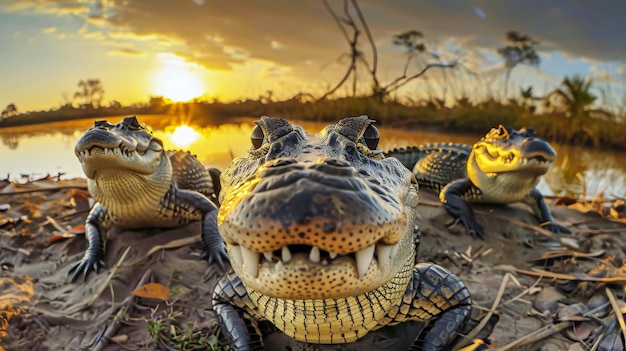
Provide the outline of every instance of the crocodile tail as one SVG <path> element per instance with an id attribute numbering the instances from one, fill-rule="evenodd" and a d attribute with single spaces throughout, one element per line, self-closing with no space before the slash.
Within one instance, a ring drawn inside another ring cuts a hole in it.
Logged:
<path id="1" fill-rule="evenodd" d="M 174 179 L 179 189 L 184 189 L 198 192 L 210 198 L 215 197 L 215 191 L 212 178 L 208 171 L 200 162 L 195 155 L 193 155 L 188 152 L 177 150 L 179 151 L 168 151 L 167 154 L 172 165 Z"/>
<path id="2" fill-rule="evenodd" d="M 449 142 L 447 143 L 430 143 L 417 146 L 412 146 L 404 148 L 395 148 L 389 151 L 385 152 L 385 157 L 395 157 L 407 168 L 412 171 L 417 163 L 429 155 L 428 154 L 445 152 L 450 153 L 465 153 L 469 154 L 473 146 L 460 143 L 453 143 Z"/>
<path id="3" fill-rule="evenodd" d="M 395 148 L 391 150 L 384 153 L 385 157 L 394 157 L 398 159 L 406 168 L 412 171 L 416 163 L 421 159 L 427 155 L 421 148 L 421 146 L 410 146 L 412 147 L 400 148 Z"/>

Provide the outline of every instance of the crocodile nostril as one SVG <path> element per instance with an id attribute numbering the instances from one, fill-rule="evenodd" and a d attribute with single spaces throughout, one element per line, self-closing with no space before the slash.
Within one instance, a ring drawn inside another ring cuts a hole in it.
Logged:
<path id="1" fill-rule="evenodd" d="M 330 159 L 319 160 L 313 165 L 309 167 L 323 173 L 330 175 L 349 177 L 356 177 L 356 169 L 349 163 L 345 160 L 340 159 L 336 158 L 328 158 Z"/>
<path id="2" fill-rule="evenodd" d="M 337 167 L 349 167 L 352 165 L 347 161 L 342 159 L 335 158 L 331 158 L 324 160 L 319 163 L 325 163 L 325 164 Z"/>
<path id="3" fill-rule="evenodd" d="M 267 163 L 265 166 L 269 168 L 272 167 L 280 167 L 290 165 L 298 162 L 295 158 L 281 158 L 279 159 L 273 160 Z"/>

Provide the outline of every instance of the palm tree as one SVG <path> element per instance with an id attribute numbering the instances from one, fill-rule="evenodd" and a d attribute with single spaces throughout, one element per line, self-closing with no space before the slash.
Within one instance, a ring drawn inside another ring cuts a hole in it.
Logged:
<path id="1" fill-rule="evenodd" d="M 591 93 L 592 85 L 592 81 L 583 77 L 575 74 L 574 76 L 565 78 L 562 83 L 563 89 L 559 88 L 555 89 L 550 95 L 555 97 L 561 105 L 565 108 L 568 115 L 575 120 L 580 121 L 587 117 L 589 114 L 589 108 L 595 101 L 597 97 Z"/>
<path id="2" fill-rule="evenodd" d="M 538 100 L 540 99 L 536 97 L 535 98 L 533 88 L 534 87 L 530 86 L 526 89 L 522 88 L 520 90 L 520 95 L 522 102 L 522 107 L 529 110 L 529 111 L 534 113 L 536 109 L 536 108 L 533 103 L 533 101 Z"/>
<path id="3" fill-rule="evenodd" d="M 505 99 L 508 95 L 508 89 L 511 72 L 517 65 L 522 64 L 538 67 L 540 63 L 540 58 L 535 49 L 535 46 L 539 43 L 527 36 L 514 31 L 510 31 L 505 35 L 508 45 L 496 51 L 504 58 L 506 71 L 505 80 L 505 86 L 504 93 Z"/>
<path id="4" fill-rule="evenodd" d="M 564 109 L 566 114 L 571 120 L 571 126 L 574 128 L 572 138 L 581 142 L 592 142 L 595 146 L 599 144 L 598 136 L 587 124 L 592 111 L 591 105 L 596 101 L 597 97 L 591 93 L 592 85 L 592 81 L 583 77 L 575 74 L 574 76 L 565 78 L 561 84 L 563 88 L 557 88 L 548 95 L 548 98 L 554 100 L 556 104 Z"/>

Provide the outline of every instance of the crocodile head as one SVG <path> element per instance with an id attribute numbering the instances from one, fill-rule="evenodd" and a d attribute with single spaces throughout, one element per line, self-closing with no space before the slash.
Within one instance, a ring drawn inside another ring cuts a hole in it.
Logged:
<path id="1" fill-rule="evenodd" d="M 94 127 L 84 133 L 75 146 L 75 153 L 88 179 L 95 179 L 99 171 L 104 170 L 118 169 L 145 175 L 154 173 L 159 168 L 164 152 L 162 141 L 156 138 L 133 116 L 127 118 L 116 124 L 111 124 L 105 120 L 94 122 Z"/>
<path id="2" fill-rule="evenodd" d="M 500 183 L 506 185 L 500 190 L 510 188 L 513 193 L 518 187 L 520 194 L 525 194 L 537 184 L 540 176 L 545 174 L 555 159 L 556 153 L 549 143 L 535 136 L 534 128 L 524 128 L 517 130 L 501 125 L 497 128 L 492 128 L 479 142 L 475 143 L 468 160 L 468 178 L 483 191 L 488 191 L 490 184 Z"/>
<path id="3" fill-rule="evenodd" d="M 218 215 L 219 230 L 228 247 L 232 267 L 246 287 L 267 296 L 289 300 L 339 298 L 369 292 L 389 282 L 402 270 L 414 264 L 414 219 L 417 202 L 417 187 L 414 176 L 395 157 L 385 158 L 378 147 L 379 133 L 367 116 L 344 119 L 314 135 L 283 119 L 264 117 L 257 122 L 251 136 L 253 146 L 247 157 L 235 159 L 222 174 L 221 206 Z"/>
<path id="4" fill-rule="evenodd" d="M 77 142 L 75 152 L 87 178 L 89 191 L 96 200 L 111 210 L 119 208 L 119 213 L 127 213 L 131 203 L 137 203 L 136 208 L 142 208 L 148 205 L 158 206 L 162 196 L 169 188 L 172 183 L 173 176 L 171 164 L 163 148 L 162 142 L 156 138 L 133 116 L 127 118 L 116 124 L 111 124 L 106 121 L 95 121 L 94 127 L 85 132 Z"/>

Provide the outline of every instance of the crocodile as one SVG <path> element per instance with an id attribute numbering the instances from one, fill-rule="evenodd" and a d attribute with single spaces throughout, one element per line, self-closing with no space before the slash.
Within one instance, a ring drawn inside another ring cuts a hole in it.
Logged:
<path id="1" fill-rule="evenodd" d="M 264 344 L 259 322 L 269 323 L 293 339 L 310 344 L 343 344 L 357 341 L 371 331 L 409 321 L 423 321 L 425 325 L 413 342 L 412 350 L 446 350 L 459 339 L 471 313 L 471 297 L 464 283 L 446 268 L 430 263 L 415 263 L 419 232 L 415 222 L 418 194 L 415 176 L 394 157 L 386 157 L 378 146 L 380 134 L 373 121 L 366 116 L 345 118 L 315 134 L 308 133 L 303 128 L 284 119 L 262 116 L 251 133 L 252 146 L 247 156 L 235 159 L 221 175 L 220 207 L 218 214 L 218 229 L 227 245 L 232 268 L 218 282 L 213 293 L 213 308 L 230 345 L 238 350 L 262 350 Z"/>
<path id="2" fill-rule="evenodd" d="M 543 196 L 536 187 L 542 175 L 546 173 L 556 157 L 556 153 L 549 143 L 536 136 L 533 128 L 523 128 L 518 130 L 501 125 L 497 128 L 493 128 L 480 140 L 472 145 L 453 143 L 438 143 L 391 150 L 385 155 L 396 157 L 407 167 L 412 170 L 420 186 L 438 192 L 440 200 L 447 211 L 454 219 L 453 224 L 462 223 L 467 233 L 475 237 L 484 238 L 485 234 L 484 228 L 478 223 L 468 203 L 480 203 L 503 204 L 518 202 L 524 202 L 530 206 L 544 228 L 554 233 L 570 233 L 569 229 L 554 222 Z"/>
<path id="3" fill-rule="evenodd" d="M 210 263 L 216 263 L 223 271 L 228 259 L 225 246 L 217 230 L 217 204 L 216 190 L 219 191 L 219 170 L 207 169 L 189 152 L 165 150 L 161 141 L 133 116 L 125 118 L 117 124 L 111 124 L 105 120 L 94 121 L 94 126 L 83 134 L 75 145 L 75 153 L 87 178 L 88 189 L 95 202 L 86 219 L 85 232 L 88 246 L 81 260 L 70 269 L 72 282 L 82 275 L 85 281 L 89 274 L 105 266 L 103 232 L 114 225 L 126 229 L 151 228 L 170 228 L 183 226 L 193 221 L 202 220 L 202 257 Z"/>

